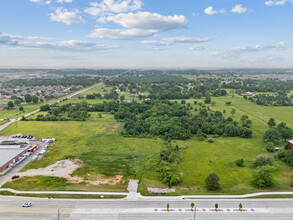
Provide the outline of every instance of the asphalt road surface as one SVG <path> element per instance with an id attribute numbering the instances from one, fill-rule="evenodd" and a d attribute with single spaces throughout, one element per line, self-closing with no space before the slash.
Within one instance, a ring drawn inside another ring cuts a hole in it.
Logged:
<path id="1" fill-rule="evenodd" d="M 93 200 L 55 199 L 12 197 L 10 196 L 6 197 L 0 196 L 0 219 L 80 219 L 115 220 L 188 220 L 194 219 L 194 213 L 188 210 L 191 202 L 194 202 L 198 210 L 196 214 L 196 219 L 210 220 L 217 219 L 239 220 L 246 219 L 264 219 L 268 220 L 285 219 L 293 219 L 293 199 L 244 199 L 240 200 L 224 199 L 211 199 L 180 201 L 168 201 L 168 197 L 165 201 L 129 201 L 124 199 L 118 200 Z M 219 203 L 219 208 L 223 210 L 219 212 L 211 211 L 215 203 Z M 29 208 L 23 208 L 21 204 L 25 202 L 32 202 L 33 206 Z M 243 212 L 236 211 L 240 202 L 247 211 Z M 164 211 L 168 202 L 172 211 Z M 227 211 L 228 207 L 230 211 Z"/>

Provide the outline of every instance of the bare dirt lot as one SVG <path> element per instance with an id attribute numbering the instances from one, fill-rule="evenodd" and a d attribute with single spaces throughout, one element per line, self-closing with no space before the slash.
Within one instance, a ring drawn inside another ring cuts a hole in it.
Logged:
<path id="1" fill-rule="evenodd" d="M 83 178 L 75 176 L 71 176 L 72 173 L 78 168 L 83 166 L 83 163 L 79 160 L 62 160 L 55 163 L 44 168 L 34 169 L 28 170 L 24 172 L 18 174 L 18 175 L 23 176 L 47 176 L 58 177 L 67 179 L 68 182 L 73 183 L 79 183 L 84 182 L 89 185 L 115 185 L 121 182 L 123 176 L 119 175 L 113 177 L 107 178 L 105 178 L 101 175 L 89 176 L 89 180 L 84 180 Z"/>

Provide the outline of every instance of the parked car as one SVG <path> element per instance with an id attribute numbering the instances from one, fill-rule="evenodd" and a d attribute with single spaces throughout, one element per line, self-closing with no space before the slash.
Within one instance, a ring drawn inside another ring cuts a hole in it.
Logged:
<path id="1" fill-rule="evenodd" d="M 12 136 L 12 138 L 16 138 L 18 136 L 13 135 L 15 136 Z"/>
<path id="2" fill-rule="evenodd" d="M 31 207 L 33 205 L 29 202 L 25 203 L 21 206 L 24 207 Z"/>
<path id="3" fill-rule="evenodd" d="M 20 177 L 19 175 L 14 175 L 14 177 L 13 175 L 11 179 L 16 179 Z"/>

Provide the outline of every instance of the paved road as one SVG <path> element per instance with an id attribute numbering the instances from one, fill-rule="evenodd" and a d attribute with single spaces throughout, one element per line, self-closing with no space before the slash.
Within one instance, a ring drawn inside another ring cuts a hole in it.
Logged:
<path id="1" fill-rule="evenodd" d="M 129 201 L 125 199 L 119 200 L 87 200 L 59 199 L 25 198 L 21 197 L 6 197 L 0 196 L 0 219 L 58 219 L 58 211 L 60 219 L 89 219 L 118 220 L 116 219 L 138 220 L 142 219 L 147 220 L 168 220 L 172 219 L 181 220 L 188 220 L 193 219 L 193 212 L 188 211 L 191 202 L 195 203 L 198 210 L 197 215 L 197 219 L 253 219 L 292 219 L 293 213 L 293 199 L 260 199 L 226 200 L 220 199 L 214 200 L 206 199 L 202 200 L 180 201 L 169 201 L 167 197 L 164 201 Z M 238 207 L 240 201 L 248 211 L 246 212 L 238 212 L 233 210 Z M 221 212 L 208 211 L 213 208 L 215 203 L 219 203 L 219 207 L 224 210 Z M 28 201 L 32 202 L 33 207 L 29 208 L 22 208 L 21 204 Z M 166 208 L 166 203 L 170 203 L 170 208 L 174 210 L 170 212 L 161 211 Z M 252 207 L 255 211 L 250 211 Z M 226 211 L 229 207 L 230 212 Z M 202 209 L 206 209 L 205 213 Z"/>

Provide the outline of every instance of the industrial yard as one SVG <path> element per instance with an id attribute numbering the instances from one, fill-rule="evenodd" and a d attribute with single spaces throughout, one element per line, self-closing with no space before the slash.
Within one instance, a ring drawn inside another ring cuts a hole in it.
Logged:
<path id="1" fill-rule="evenodd" d="M 40 141 L 33 137 L 29 135 L 28 136 L 21 134 L 15 134 L 17 135 L 3 136 L 0 137 L 0 185 L 1 185 L 8 181 L 13 176 L 21 169 L 26 165 L 32 161 L 41 158 L 46 152 L 47 148 L 52 140 L 52 139 L 48 138 Z"/>

